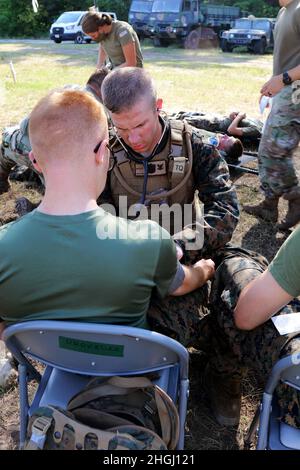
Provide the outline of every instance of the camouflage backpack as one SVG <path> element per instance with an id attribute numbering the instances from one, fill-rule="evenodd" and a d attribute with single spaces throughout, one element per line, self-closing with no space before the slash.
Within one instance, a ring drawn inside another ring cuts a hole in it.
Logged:
<path id="1" fill-rule="evenodd" d="M 179 433 L 179 419 L 176 407 L 170 397 L 159 387 L 155 385 L 146 377 L 121 377 L 116 376 L 107 378 L 95 378 L 90 381 L 85 388 L 69 400 L 67 411 L 51 405 L 37 409 L 29 421 L 25 450 L 71 450 L 76 449 L 97 450 L 160 450 L 175 449 L 178 441 Z"/>

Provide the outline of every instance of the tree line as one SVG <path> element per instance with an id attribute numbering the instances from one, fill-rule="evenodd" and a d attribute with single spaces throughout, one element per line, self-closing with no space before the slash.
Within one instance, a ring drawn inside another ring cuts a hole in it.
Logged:
<path id="1" fill-rule="evenodd" d="M 94 4 L 98 6 L 99 10 L 106 11 L 115 11 L 119 19 L 127 21 L 128 17 L 128 11 L 132 0 L 39 0 L 39 8 L 36 14 L 32 8 L 31 0 L 0 0 L 0 37 L 33 37 L 48 36 L 50 26 L 59 15 L 65 11 L 74 10 L 85 10 Z M 217 0 L 203 1 L 207 3 L 236 6 L 257 16 L 262 16 L 275 17 L 278 11 L 278 4 L 277 0 Z"/>

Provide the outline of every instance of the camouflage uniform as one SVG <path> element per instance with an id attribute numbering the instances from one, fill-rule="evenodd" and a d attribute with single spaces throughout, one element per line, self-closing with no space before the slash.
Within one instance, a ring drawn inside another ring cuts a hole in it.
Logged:
<path id="1" fill-rule="evenodd" d="M 251 331 L 243 331 L 236 328 L 234 321 L 233 312 L 240 293 L 243 288 L 265 270 L 268 264 L 266 259 L 256 253 L 244 249 L 228 246 L 219 252 L 219 264 L 212 284 L 208 303 L 207 301 L 208 285 L 182 297 L 176 298 L 169 297 L 164 302 L 152 301 L 148 314 L 152 328 L 170 336 L 187 346 L 192 346 L 208 353 L 210 366 L 219 375 L 241 378 L 248 368 L 254 369 L 261 379 L 266 380 L 274 363 L 280 357 L 300 351 L 300 336 L 294 335 L 286 335 L 280 336 L 271 319 Z M 281 385 L 276 389 L 280 404 L 281 418 L 286 423 L 300 428 L 300 393 L 285 385 Z M 300 302 L 295 300 L 279 311 L 277 315 L 299 312 L 300 308 Z"/>
<path id="2" fill-rule="evenodd" d="M 28 128 L 29 118 L 25 117 L 21 122 L 19 126 L 8 127 L 3 130 L 2 135 L 2 141 L 0 157 L 0 165 L 4 171 L 9 173 L 15 165 L 24 165 L 29 168 L 35 171 L 33 166 L 29 158 L 29 153 L 31 149 L 28 132 Z"/>
<path id="3" fill-rule="evenodd" d="M 172 118 L 180 119 L 184 119 L 191 125 L 197 128 L 212 132 L 213 133 L 227 133 L 228 128 L 231 124 L 233 120 L 229 117 L 210 114 L 199 112 L 186 112 L 182 111 L 175 114 Z M 240 121 L 239 126 L 243 128 L 243 136 L 240 136 L 241 139 L 256 140 L 260 138 L 262 133 L 263 126 L 262 122 L 256 119 L 249 118 L 245 118 Z"/>
<path id="4" fill-rule="evenodd" d="M 300 141 L 300 100 L 293 99 L 294 87 L 291 85 L 283 88 L 273 99 L 272 108 L 268 118 L 259 148 L 258 156 L 259 160 L 259 172 L 262 190 L 267 198 L 280 197 L 287 193 L 300 194 L 299 182 L 294 169 L 293 160 L 293 153 Z"/>

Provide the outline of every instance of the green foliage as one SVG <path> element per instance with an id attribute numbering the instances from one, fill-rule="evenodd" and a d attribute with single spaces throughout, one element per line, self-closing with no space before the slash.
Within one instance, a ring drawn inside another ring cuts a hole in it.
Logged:
<path id="1" fill-rule="evenodd" d="M 245 11 L 257 17 L 276 17 L 279 10 L 279 4 L 278 0 L 206 0 L 205 3 L 209 3 L 216 4 L 240 7 L 242 11 Z"/>
<path id="2" fill-rule="evenodd" d="M 0 0 L 0 37 L 38 37 L 42 35 L 47 35 L 51 24 L 59 15 L 65 11 L 74 10 L 84 10 L 94 5 L 98 6 L 100 11 L 115 11 L 117 15 L 118 19 L 127 21 L 131 0 L 39 0 L 39 8 L 38 13 L 34 14 L 30 0 Z M 207 3 L 236 6 L 247 12 L 256 16 L 261 16 L 276 17 L 278 10 L 278 0 L 203 0 Z"/>
<path id="3" fill-rule="evenodd" d="M 128 13 L 131 2 L 131 0 L 100 0 L 96 2 L 100 11 L 114 11 L 117 15 L 118 19 L 126 21 L 128 20 Z"/>

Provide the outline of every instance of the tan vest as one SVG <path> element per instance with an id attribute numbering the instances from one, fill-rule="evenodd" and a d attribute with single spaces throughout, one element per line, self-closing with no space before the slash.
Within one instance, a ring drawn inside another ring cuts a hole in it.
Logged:
<path id="1" fill-rule="evenodd" d="M 193 202 L 194 192 L 194 184 L 192 172 L 193 159 L 191 141 L 191 127 L 184 121 L 170 120 L 171 131 L 169 139 L 163 150 L 152 159 L 148 164 L 148 175 L 145 205 L 158 204 L 166 203 L 170 206 L 175 203 L 182 205 Z M 129 160 L 123 147 L 117 142 L 113 149 L 115 164 L 110 176 L 112 197 L 115 205 L 119 209 L 120 196 L 127 196 L 127 210 L 131 206 L 139 202 L 142 196 L 144 176 L 144 171 L 143 164 Z"/>

